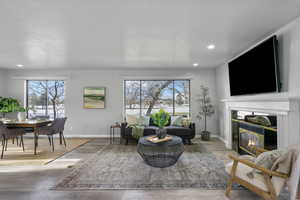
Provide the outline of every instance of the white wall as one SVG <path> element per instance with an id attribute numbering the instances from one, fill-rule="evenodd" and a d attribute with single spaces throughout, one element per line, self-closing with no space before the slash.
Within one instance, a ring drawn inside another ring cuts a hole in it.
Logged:
<path id="1" fill-rule="evenodd" d="M 220 133 L 223 138 L 224 134 L 224 118 L 223 118 L 225 110 L 223 100 L 241 100 L 248 99 L 253 100 L 270 98 L 271 99 L 285 97 L 300 97 L 300 17 L 298 19 L 283 27 L 274 33 L 276 34 L 278 39 L 279 45 L 279 55 L 280 73 L 282 85 L 282 92 L 280 93 L 264 94 L 258 95 L 230 97 L 229 79 L 228 72 L 228 65 L 227 63 L 217 68 L 216 69 L 216 86 L 218 102 L 219 122 L 219 127 Z"/>
<path id="2" fill-rule="evenodd" d="M 7 71 L 3 69 L 0 69 L 0 96 L 5 96 L 6 94 L 6 90 L 7 84 L 6 79 L 7 81 Z"/>
<path id="3" fill-rule="evenodd" d="M 122 121 L 123 101 L 123 79 L 167 79 L 186 78 L 191 79 L 191 92 L 192 96 L 191 103 L 192 118 L 198 123 L 197 126 L 199 132 L 199 123 L 196 118 L 196 116 L 199 106 L 197 99 L 199 95 L 199 89 L 201 84 L 208 86 L 210 89 L 213 103 L 216 103 L 215 76 L 215 69 L 175 70 L 93 70 L 79 70 L 75 71 L 68 70 L 54 71 L 48 70 L 41 71 L 25 70 L 20 70 L 8 71 L 8 80 L 9 88 L 8 95 L 15 97 L 22 101 L 24 100 L 24 79 L 29 78 L 67 77 L 66 84 L 66 95 L 65 99 L 66 113 L 68 120 L 66 131 L 66 135 L 91 136 L 104 136 L 108 134 L 109 126 L 116 121 Z M 86 86 L 105 86 L 107 90 L 106 109 L 83 109 L 83 88 Z M 215 114 L 208 123 L 208 129 L 215 134 L 217 133 L 217 118 Z"/>

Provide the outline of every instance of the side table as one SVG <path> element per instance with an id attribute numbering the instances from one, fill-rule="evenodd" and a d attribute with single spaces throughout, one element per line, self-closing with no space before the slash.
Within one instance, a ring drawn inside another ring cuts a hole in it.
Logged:
<path id="1" fill-rule="evenodd" d="M 121 126 L 118 122 L 118 124 L 114 124 L 110 126 L 110 144 L 113 144 L 114 143 L 115 135 L 115 129 L 120 129 L 121 132 Z M 121 135 L 120 137 L 120 145 L 121 143 Z"/>

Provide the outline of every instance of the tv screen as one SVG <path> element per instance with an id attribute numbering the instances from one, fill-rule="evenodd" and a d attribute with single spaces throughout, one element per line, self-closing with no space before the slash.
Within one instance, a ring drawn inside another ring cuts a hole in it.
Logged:
<path id="1" fill-rule="evenodd" d="M 278 65 L 277 46 L 278 48 L 276 36 L 273 36 L 247 52 L 235 59 L 229 63 L 229 74 L 230 88 L 231 96 L 240 95 L 251 94 L 266 93 L 275 92 L 279 92 L 280 88 L 279 75 Z"/>

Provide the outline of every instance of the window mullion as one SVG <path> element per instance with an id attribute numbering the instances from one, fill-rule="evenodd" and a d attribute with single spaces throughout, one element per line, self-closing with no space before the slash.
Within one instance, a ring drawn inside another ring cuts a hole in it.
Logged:
<path id="1" fill-rule="evenodd" d="M 140 79 L 140 116 L 142 116 L 142 82 Z"/>
<path id="2" fill-rule="evenodd" d="M 46 80 L 46 116 L 48 116 L 48 80 Z"/>
<path id="3" fill-rule="evenodd" d="M 173 80 L 172 84 L 173 82 L 173 116 L 175 116 L 175 80 Z"/>

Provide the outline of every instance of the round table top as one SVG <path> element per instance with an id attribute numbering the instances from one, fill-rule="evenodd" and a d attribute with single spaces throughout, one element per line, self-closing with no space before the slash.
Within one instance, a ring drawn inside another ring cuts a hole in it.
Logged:
<path id="1" fill-rule="evenodd" d="M 171 146 L 175 145 L 182 144 L 182 139 L 180 137 L 171 135 L 172 139 L 173 140 L 170 140 L 163 142 L 154 143 L 146 139 L 146 138 L 150 136 L 141 137 L 139 140 L 139 144 L 147 146 Z"/>

